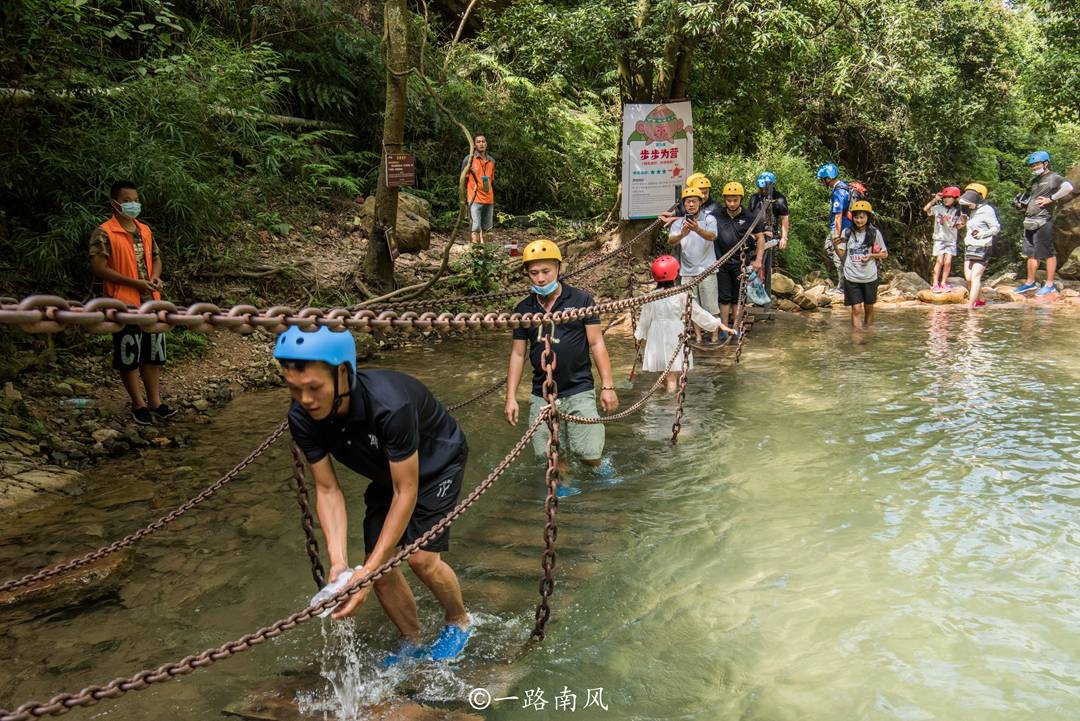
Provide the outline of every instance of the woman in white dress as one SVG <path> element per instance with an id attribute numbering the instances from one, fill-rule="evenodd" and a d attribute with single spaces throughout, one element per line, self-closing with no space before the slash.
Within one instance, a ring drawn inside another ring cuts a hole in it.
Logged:
<path id="1" fill-rule="evenodd" d="M 683 331 L 683 317 L 686 301 L 685 293 L 647 303 L 643 308 L 634 334 L 636 340 L 645 342 L 642 370 L 646 372 L 664 372 L 678 344 L 679 338 Z M 679 261 L 669 255 L 664 255 L 654 260 L 651 271 L 658 288 L 673 287 L 679 272 Z M 693 323 L 705 331 L 715 333 L 718 329 L 735 336 L 734 331 L 693 301 L 691 315 Z M 677 380 L 683 364 L 683 356 L 680 351 L 665 379 L 667 392 L 673 392 L 676 388 Z M 690 357 L 690 368 L 694 367 Z"/>

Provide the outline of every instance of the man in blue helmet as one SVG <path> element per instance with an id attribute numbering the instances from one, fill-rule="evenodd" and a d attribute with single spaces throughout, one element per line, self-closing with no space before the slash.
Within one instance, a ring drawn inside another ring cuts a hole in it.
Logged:
<path id="1" fill-rule="evenodd" d="M 821 183 L 831 190 L 830 207 L 830 224 L 829 235 L 825 242 L 825 253 L 832 261 L 837 272 L 838 286 L 833 292 L 841 292 L 840 287 L 843 283 L 842 262 L 836 248 L 840 242 L 843 231 L 852 225 L 849 210 L 851 199 L 850 191 L 847 183 L 839 179 L 839 168 L 833 163 L 827 163 L 820 166 L 817 171 L 817 177 Z"/>
<path id="2" fill-rule="evenodd" d="M 1050 170 L 1050 156 L 1047 151 L 1041 150 L 1030 154 L 1026 160 L 1033 178 L 1028 191 L 1014 198 L 1014 206 L 1026 213 L 1023 221 L 1024 231 L 1022 251 L 1027 260 L 1027 281 L 1015 289 L 1019 294 L 1038 289 L 1035 295 L 1041 297 L 1055 292 L 1054 279 L 1057 261 L 1053 239 L 1054 229 L 1053 208 L 1073 191 L 1073 186 L 1066 179 Z M 1046 284 L 1040 289 L 1035 277 L 1040 261 L 1045 261 L 1047 273 Z"/>
<path id="3" fill-rule="evenodd" d="M 411 376 L 393 370 L 356 370 L 356 344 L 350 332 L 335 332 L 324 326 L 312 332 L 292 327 L 278 337 L 274 355 L 278 359 L 293 400 L 287 416 L 292 436 L 308 460 L 316 485 L 317 511 L 331 563 L 328 582 L 347 572 L 354 583 L 392 557 L 399 548 L 420 539 L 455 507 L 461 488 L 468 451 L 466 439 L 456 421 L 424 385 Z M 407 559 L 410 567 L 421 582 L 428 587 L 445 611 L 446 625 L 429 648 L 421 647 L 421 631 L 415 598 L 399 567 L 373 582 L 375 593 L 387 614 L 405 638 L 401 649 L 387 660 L 392 663 L 403 658 L 449 660 L 462 653 L 472 631 L 456 574 L 439 556 L 450 547 L 448 528 Z M 365 564 L 352 571 L 348 560 L 346 502 L 330 457 L 371 481 L 364 494 L 366 512 L 363 521 Z M 338 606 L 331 616 L 339 620 L 352 615 L 367 598 L 369 585 Z"/>
<path id="4" fill-rule="evenodd" d="M 789 207 L 785 196 L 776 189 L 777 176 L 770 171 L 764 171 L 755 179 L 759 191 L 752 196 L 749 202 L 748 211 L 751 216 L 756 218 L 762 206 L 771 199 L 771 213 L 757 226 L 765 229 L 765 246 L 775 241 L 779 250 L 786 250 L 790 224 Z M 773 263 L 773 246 L 764 250 L 764 258 L 760 259 L 763 270 L 759 270 L 763 277 L 766 291 L 771 295 L 771 279 Z"/>

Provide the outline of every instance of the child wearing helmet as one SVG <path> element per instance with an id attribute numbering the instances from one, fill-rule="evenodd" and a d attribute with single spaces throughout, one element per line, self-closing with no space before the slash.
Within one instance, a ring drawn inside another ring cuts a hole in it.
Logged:
<path id="1" fill-rule="evenodd" d="M 959 203 L 966 217 L 964 276 L 969 284 L 967 307 L 971 309 L 984 306 L 986 302 L 980 299 L 981 287 L 981 279 L 987 266 L 994 238 L 1001 229 L 994 207 L 985 201 L 988 189 L 979 184 L 970 184 L 960 196 Z"/>
<path id="2" fill-rule="evenodd" d="M 351 332 L 334 332 L 325 326 L 309 331 L 292 326 L 278 337 L 274 350 L 293 400 L 287 416 L 292 437 L 307 459 L 316 485 L 316 507 L 331 564 L 327 581 L 332 583 L 345 573 L 354 584 L 393 556 L 399 547 L 419 540 L 455 508 L 461 488 L 468 452 L 466 438 L 457 423 L 431 391 L 413 377 L 393 370 L 356 371 L 356 347 Z M 404 638 L 401 650 L 387 659 L 390 664 L 407 656 L 447 660 L 461 655 L 472 632 L 456 574 L 439 555 L 449 549 L 449 528 L 433 538 L 407 560 L 419 580 L 430 589 L 445 611 L 447 623 L 431 646 L 421 647 L 421 629 L 415 599 L 400 568 L 395 568 L 342 603 L 332 613 L 337 620 L 354 614 L 372 589 Z M 363 566 L 349 567 L 346 502 L 332 459 L 371 480 L 364 494 L 365 513 L 363 520 L 365 556 Z"/>
<path id="3" fill-rule="evenodd" d="M 933 245 L 932 254 L 935 259 L 932 284 L 933 293 L 948 291 L 948 279 L 953 257 L 957 254 L 958 229 L 964 225 L 964 217 L 960 211 L 958 200 L 961 194 L 959 187 L 949 185 L 937 193 L 927 202 L 923 209 L 924 213 L 933 219 Z"/>
<path id="4" fill-rule="evenodd" d="M 515 328 L 509 360 L 504 415 L 510 425 L 517 425 L 519 413 L 517 390 L 522 377 L 527 351 L 533 368 L 529 420 L 531 426 L 547 403 L 542 389 L 547 376 L 542 366 L 545 337 L 550 337 L 556 360 L 554 375 L 558 393 L 557 404 L 559 410 L 573 415 L 596 416 L 597 402 L 592 367 L 594 361 L 601 380 L 600 405 L 606 414 L 618 409 L 619 402 L 614 386 L 610 362 L 598 316 L 594 315 L 580 320 L 534 328 Z M 552 240 L 542 239 L 527 244 L 522 255 L 522 269 L 532 282 L 532 292 L 515 307 L 515 313 L 544 314 L 593 306 L 595 302 L 590 294 L 561 282 L 559 276 L 562 259 L 561 251 Z M 594 467 L 600 465 L 605 439 L 604 424 L 560 423 L 560 430 L 565 436 L 564 445 L 585 464 Z M 533 450 L 538 457 L 546 456 L 549 433 L 545 425 L 533 438 Z M 566 470 L 565 456 L 560 456 L 560 465 Z M 570 493 L 569 487 L 562 487 L 561 494 Z"/>
<path id="5" fill-rule="evenodd" d="M 1044 296 L 1056 292 L 1054 277 L 1057 266 L 1056 252 L 1053 239 L 1054 233 L 1054 219 L 1051 210 L 1074 190 L 1072 184 L 1060 175 L 1050 170 L 1050 155 L 1047 151 L 1041 150 L 1032 153 L 1025 159 L 1032 176 L 1031 186 L 1023 197 L 1027 203 L 1016 203 L 1017 208 L 1024 211 L 1022 252 L 1027 259 L 1027 275 L 1025 283 L 1015 289 L 1018 293 L 1025 293 L 1038 288 L 1036 296 Z M 1045 261 L 1047 274 L 1046 283 L 1040 289 L 1035 278 L 1040 261 Z"/>
<path id="6" fill-rule="evenodd" d="M 685 281 L 704 272 L 716 262 L 714 243 L 717 237 L 717 221 L 714 216 L 700 212 L 703 195 L 699 189 L 688 187 L 682 191 L 683 202 L 687 215 L 675 220 L 669 232 L 668 245 L 679 246 L 681 255 L 680 277 Z M 715 314 L 720 311 L 717 301 L 717 278 L 712 273 L 691 291 L 696 301 L 709 313 Z M 696 328 L 696 339 L 701 342 L 701 330 Z"/>
<path id="7" fill-rule="evenodd" d="M 878 282 L 878 261 L 889 256 L 882 234 L 871 222 L 873 210 L 871 204 L 863 199 L 852 203 L 852 226 L 842 231 L 837 251 L 842 261 L 844 304 L 851 308 L 851 319 L 853 327 L 858 330 L 869 328 L 873 322 Z"/>
<path id="8" fill-rule="evenodd" d="M 678 344 L 679 338 L 683 331 L 683 314 L 687 297 L 683 293 L 647 303 L 643 308 L 634 335 L 636 341 L 645 343 L 641 369 L 646 372 L 664 372 Z M 658 288 L 669 288 L 674 286 L 680 271 L 679 261 L 670 255 L 663 255 L 656 259 L 651 266 L 651 271 Z M 711 333 L 719 330 L 729 334 L 734 334 L 733 330 L 705 310 L 692 299 L 691 318 L 698 333 L 702 329 Z M 665 378 L 666 391 L 671 392 L 675 390 L 679 373 L 684 365 L 680 352 Z M 691 355 L 689 368 L 693 367 Z"/>

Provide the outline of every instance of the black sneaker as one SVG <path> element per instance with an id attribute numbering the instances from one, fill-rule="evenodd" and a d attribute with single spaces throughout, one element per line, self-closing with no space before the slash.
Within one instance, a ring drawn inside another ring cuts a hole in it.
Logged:
<path id="1" fill-rule="evenodd" d="M 131 411 L 131 416 L 137 424 L 149 426 L 152 425 L 152 419 L 150 410 L 146 407 L 139 408 L 133 408 Z"/>
<path id="2" fill-rule="evenodd" d="M 166 403 L 161 403 L 157 408 L 149 409 L 152 414 L 160 419 L 167 419 L 177 414 L 177 410 L 170 407 Z"/>

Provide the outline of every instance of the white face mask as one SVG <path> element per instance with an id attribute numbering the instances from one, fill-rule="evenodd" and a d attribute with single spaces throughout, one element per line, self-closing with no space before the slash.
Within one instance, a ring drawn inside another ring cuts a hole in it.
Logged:
<path id="1" fill-rule="evenodd" d="M 1031 175 L 1036 177 L 1045 174 L 1046 170 L 1045 166 L 1035 167 L 1031 168 Z"/>

